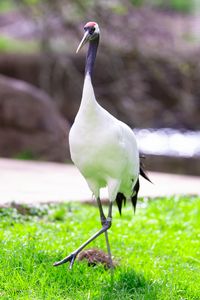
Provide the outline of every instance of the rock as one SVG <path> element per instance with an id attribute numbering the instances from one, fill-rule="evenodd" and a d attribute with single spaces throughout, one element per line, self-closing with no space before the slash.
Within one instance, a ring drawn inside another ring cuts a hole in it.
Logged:
<path id="1" fill-rule="evenodd" d="M 52 100 L 46 93 L 31 85 L 19 80 L 16 80 L 0 75 L 0 156 L 9 157 L 16 157 L 25 155 L 29 158 L 62 162 L 69 158 L 68 135 L 69 129 L 68 125 L 61 116 L 54 105 Z"/>

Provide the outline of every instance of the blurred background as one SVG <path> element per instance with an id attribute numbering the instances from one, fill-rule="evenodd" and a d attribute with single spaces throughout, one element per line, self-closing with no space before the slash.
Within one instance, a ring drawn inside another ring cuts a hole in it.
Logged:
<path id="1" fill-rule="evenodd" d="M 83 33 L 83 27 L 87 21 L 94 20 L 99 23 L 101 30 L 101 41 L 95 69 L 94 81 L 96 96 L 100 104 L 115 116 L 128 124 L 136 133 L 141 153 L 147 156 L 145 164 L 148 170 L 185 174 L 200 175 L 200 0 L 100 0 L 96 1 L 90 0 L 1 0 L 0 5 L 0 157 L 65 162 L 70 162 L 69 148 L 67 143 L 68 133 L 80 104 L 82 89 L 86 48 L 76 56 L 75 52 Z"/>

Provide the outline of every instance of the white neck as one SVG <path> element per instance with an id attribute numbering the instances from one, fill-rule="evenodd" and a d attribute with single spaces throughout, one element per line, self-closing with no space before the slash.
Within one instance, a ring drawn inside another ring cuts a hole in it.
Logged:
<path id="1" fill-rule="evenodd" d="M 95 109 L 98 105 L 98 104 L 95 97 L 94 90 L 92 85 L 91 78 L 89 74 L 86 74 L 83 87 L 82 97 L 80 106 L 79 111 L 85 113 Z"/>

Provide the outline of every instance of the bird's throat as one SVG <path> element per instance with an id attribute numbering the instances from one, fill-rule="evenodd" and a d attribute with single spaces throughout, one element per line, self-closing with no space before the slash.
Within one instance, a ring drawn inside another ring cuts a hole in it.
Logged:
<path id="1" fill-rule="evenodd" d="M 86 60 L 85 75 L 89 75 L 92 78 L 94 66 L 95 61 L 98 47 L 99 41 L 99 36 L 97 37 L 93 40 L 90 41 L 88 50 Z"/>

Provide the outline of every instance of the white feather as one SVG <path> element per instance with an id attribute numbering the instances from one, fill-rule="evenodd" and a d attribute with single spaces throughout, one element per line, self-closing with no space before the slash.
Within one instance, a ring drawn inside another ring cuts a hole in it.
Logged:
<path id="1" fill-rule="evenodd" d="M 132 194 L 132 190 L 136 182 L 139 175 L 139 154 L 134 134 L 128 126 L 114 117 L 99 105 L 96 100 L 90 77 L 88 74 L 85 78 L 81 103 L 80 107 L 69 135 L 69 140 L 71 156 L 72 160 L 85 178 L 91 190 L 95 197 L 99 196 L 101 187 L 107 187 L 110 201 L 114 201 L 118 192 L 124 193 L 125 197 L 130 198 Z"/>

